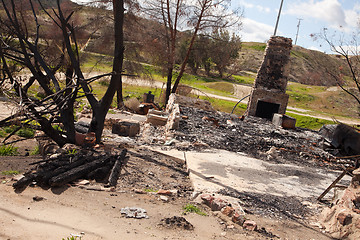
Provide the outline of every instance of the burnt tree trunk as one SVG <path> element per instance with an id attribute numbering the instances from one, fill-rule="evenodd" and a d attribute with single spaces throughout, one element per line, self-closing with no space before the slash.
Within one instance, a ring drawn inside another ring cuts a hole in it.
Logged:
<path id="1" fill-rule="evenodd" d="M 123 105 L 122 94 L 118 93 L 122 90 L 122 73 L 124 53 L 123 34 L 124 8 L 124 0 L 113 0 L 114 23 L 115 33 L 115 45 L 113 63 L 113 73 L 110 82 L 109 86 L 106 92 L 101 101 L 96 104 L 96 106 L 93 106 L 93 114 L 91 123 L 89 131 L 95 133 L 97 144 L 101 141 L 102 132 L 103 132 L 105 118 L 108 111 L 110 107 L 115 94 L 117 91 L 118 95 L 118 107 Z"/>
<path id="2" fill-rule="evenodd" d="M 169 100 L 169 97 L 171 93 L 171 88 L 172 78 L 173 68 L 171 67 L 169 67 L 167 71 L 167 75 L 166 90 L 165 104 L 167 104 L 168 100 Z"/>

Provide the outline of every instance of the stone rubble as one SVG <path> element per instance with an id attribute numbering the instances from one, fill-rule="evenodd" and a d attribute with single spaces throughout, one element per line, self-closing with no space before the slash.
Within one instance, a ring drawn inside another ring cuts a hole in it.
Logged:
<path id="1" fill-rule="evenodd" d="M 340 195 L 338 199 L 334 199 L 332 206 L 324 209 L 320 216 L 320 227 L 325 229 L 325 232 L 329 233 L 333 238 L 340 239 L 346 238 L 349 239 L 360 239 L 360 168 L 353 171 L 354 176 L 349 187 L 344 190 L 342 195 Z"/>
<path id="2" fill-rule="evenodd" d="M 209 194 L 201 194 L 200 197 L 204 204 L 211 208 L 212 211 L 220 211 L 222 214 L 231 218 L 231 221 L 237 224 L 241 225 L 244 223 L 245 219 L 245 214 L 242 209 L 235 209 L 230 202 L 219 197 L 214 197 L 213 195 Z"/>
<path id="3" fill-rule="evenodd" d="M 135 218 L 139 219 L 144 218 L 149 218 L 146 213 L 148 212 L 144 209 L 136 207 L 124 207 L 126 208 L 121 208 L 121 214 L 126 216 L 128 218 Z"/>

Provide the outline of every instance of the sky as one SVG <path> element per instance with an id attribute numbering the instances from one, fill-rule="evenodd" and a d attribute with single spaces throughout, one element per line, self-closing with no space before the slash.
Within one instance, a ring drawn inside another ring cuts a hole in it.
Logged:
<path id="1" fill-rule="evenodd" d="M 276 35 L 291 38 L 294 44 L 310 49 L 317 50 L 328 53 L 332 53 L 327 44 L 315 40 L 309 35 L 319 33 L 326 27 L 329 31 L 335 31 L 349 35 L 357 28 L 360 18 L 360 0 L 283 0 L 283 5 Z M 241 31 L 236 34 L 241 37 L 242 41 L 261 42 L 265 42 L 273 35 L 280 6 L 282 0 L 231 0 L 231 8 L 235 9 L 240 8 L 243 12 L 243 16 L 242 21 L 243 25 Z M 296 37 L 299 21 L 300 18 L 299 33 L 296 40 Z M 72 0 L 78 2 L 80 1 L 85 2 L 92 0 Z"/>
<path id="2" fill-rule="evenodd" d="M 291 38 L 295 44 L 297 30 L 297 26 L 300 20 L 299 32 L 296 44 L 303 47 L 330 53 L 328 45 L 312 39 L 309 35 L 321 32 L 324 27 L 331 31 L 341 32 L 346 35 L 350 35 L 356 29 L 360 14 L 360 0 L 283 0 L 282 10 L 276 35 Z M 235 8 L 239 7 L 243 9 L 243 27 L 239 35 L 242 37 L 242 41 L 246 41 L 265 42 L 273 35 L 280 6 L 282 0 L 232 0 L 232 7 Z"/>

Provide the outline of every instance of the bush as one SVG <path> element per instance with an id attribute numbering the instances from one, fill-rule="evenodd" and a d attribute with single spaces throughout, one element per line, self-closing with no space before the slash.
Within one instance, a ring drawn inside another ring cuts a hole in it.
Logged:
<path id="1" fill-rule="evenodd" d="M 195 213 L 202 216 L 206 216 L 207 214 L 199 209 L 199 208 L 192 204 L 188 204 L 186 205 L 182 208 L 186 211 L 183 212 L 187 213 L 187 212 L 191 213 Z"/>
<path id="2" fill-rule="evenodd" d="M 35 146 L 35 147 L 30 153 L 30 155 L 39 155 L 40 154 L 40 150 L 39 146 Z"/>
<path id="3" fill-rule="evenodd" d="M 328 124 L 335 124 L 335 122 L 333 121 L 315 118 L 313 117 L 299 115 L 291 113 L 286 113 L 287 115 L 291 117 L 296 118 L 296 127 L 306 128 L 309 129 L 316 130 L 320 129 L 323 125 Z"/>
<path id="4" fill-rule="evenodd" d="M 34 130 L 30 128 L 21 128 L 17 133 L 18 136 L 26 138 L 33 138 L 35 133 L 35 130 Z"/>
<path id="5" fill-rule="evenodd" d="M 16 132 L 16 136 L 17 135 L 21 137 L 28 138 L 33 138 L 36 130 L 29 128 L 24 127 L 22 128 Z M 15 125 L 11 125 L 11 126 L 4 127 L 0 132 L 0 136 L 2 137 L 6 137 L 4 136 L 11 133 L 19 126 Z"/>
<path id="6" fill-rule="evenodd" d="M 140 108 L 139 107 L 140 103 L 138 99 L 136 98 L 131 98 L 127 100 L 124 103 L 125 106 L 129 109 L 130 109 L 135 112 L 138 112 Z"/>
<path id="7" fill-rule="evenodd" d="M 99 85 L 107 87 L 111 84 L 110 83 L 109 79 L 102 79 L 98 81 Z"/>
<path id="8" fill-rule="evenodd" d="M 14 156 L 18 154 L 18 147 L 14 147 L 13 145 L 4 145 L 0 146 L 0 156 Z"/>
<path id="9" fill-rule="evenodd" d="M 2 171 L 1 174 L 6 175 L 16 175 L 20 174 L 20 172 L 15 170 L 11 170 L 7 171 Z"/>

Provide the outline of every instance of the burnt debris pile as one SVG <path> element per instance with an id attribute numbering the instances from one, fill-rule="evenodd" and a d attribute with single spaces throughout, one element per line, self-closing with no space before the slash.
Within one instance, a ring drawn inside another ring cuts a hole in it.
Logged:
<path id="1" fill-rule="evenodd" d="M 271 122 L 264 119 L 250 116 L 242 120 L 234 115 L 218 112 L 210 112 L 199 109 L 186 107 L 181 107 L 181 114 L 185 116 L 181 119 L 179 129 L 176 133 L 177 140 L 190 142 L 190 144 L 177 147 L 182 150 L 189 150 L 207 147 L 245 153 L 253 157 L 276 163 L 290 163 L 314 166 L 328 167 L 334 169 L 341 169 L 344 167 L 353 167 L 356 163 L 350 158 L 341 159 L 327 151 L 327 140 L 317 131 L 299 128 L 288 130 L 274 126 Z"/>
<path id="2" fill-rule="evenodd" d="M 112 153 L 101 151 L 89 150 L 85 149 L 78 152 L 71 152 L 55 155 L 45 160 L 40 161 L 32 164 L 36 165 L 32 171 L 25 173 L 23 177 L 13 184 L 14 190 L 21 191 L 31 184 L 35 184 L 46 188 L 49 187 L 59 187 L 78 179 L 92 179 L 106 183 L 109 186 L 116 186 L 117 180 L 122 167 L 126 164 L 127 159 L 126 155 L 128 151 L 126 149 Z"/>

